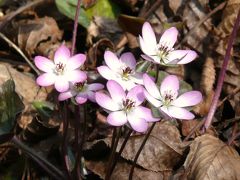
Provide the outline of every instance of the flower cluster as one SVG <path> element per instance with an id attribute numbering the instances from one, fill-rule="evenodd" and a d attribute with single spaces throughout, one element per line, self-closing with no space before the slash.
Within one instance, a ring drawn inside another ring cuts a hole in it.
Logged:
<path id="1" fill-rule="evenodd" d="M 168 75 L 162 82 L 159 88 L 148 74 L 137 72 L 136 67 L 136 60 L 133 54 L 129 52 L 123 54 L 118 58 L 116 54 L 110 51 L 105 51 L 104 58 L 106 64 L 97 68 L 100 75 L 108 80 L 107 85 L 108 94 L 101 91 L 104 87 L 103 85 L 98 83 L 90 84 L 86 82 L 87 74 L 79 69 L 84 63 L 86 59 L 85 54 L 78 54 L 71 57 L 69 49 L 62 45 L 56 52 L 53 61 L 41 56 L 35 57 L 35 65 L 44 73 L 37 78 L 37 83 L 41 86 L 55 85 L 56 90 L 60 92 L 58 99 L 61 101 L 74 97 L 77 104 L 82 104 L 89 100 L 97 103 L 108 113 L 107 122 L 113 126 L 118 126 L 127 125 L 138 132 L 145 132 L 148 127 L 148 122 L 156 122 L 160 118 L 154 118 L 150 109 L 144 106 L 145 99 L 153 106 L 158 108 L 159 112 L 170 118 L 175 118 L 187 120 L 193 119 L 194 115 L 184 107 L 194 106 L 199 103 L 202 99 L 201 93 L 197 91 L 190 91 L 179 95 L 179 81 L 177 77 L 173 75 Z M 194 60 L 197 56 L 196 52 L 191 50 L 177 50 L 173 48 L 178 36 L 178 30 L 173 27 L 165 31 L 161 37 L 158 44 L 154 32 L 150 24 L 145 22 L 142 29 L 142 36 L 139 36 L 140 46 L 144 54 L 141 56 L 145 59 L 158 65 L 170 65 L 185 64 Z"/>

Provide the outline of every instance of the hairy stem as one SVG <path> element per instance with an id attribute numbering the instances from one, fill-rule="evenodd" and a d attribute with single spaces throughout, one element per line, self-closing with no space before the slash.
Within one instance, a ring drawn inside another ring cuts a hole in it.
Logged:
<path id="1" fill-rule="evenodd" d="M 236 37 L 238 28 L 239 28 L 240 20 L 240 10 L 239 10 L 236 21 L 235 22 L 232 32 L 229 39 L 227 48 L 226 52 L 222 66 L 218 80 L 217 85 L 213 99 L 207 116 L 205 121 L 203 129 L 204 131 L 211 125 L 213 117 L 215 113 L 217 107 L 218 99 L 219 99 L 223 84 L 225 76 L 228 63 L 231 56 L 231 51 L 233 44 L 234 41 Z"/>
<path id="2" fill-rule="evenodd" d="M 77 7 L 75 15 L 74 24 L 74 28 L 73 32 L 72 43 L 71 54 L 73 55 L 75 50 L 76 40 L 77 32 L 78 24 L 78 20 L 80 13 L 81 0 L 78 0 Z"/>
<path id="3" fill-rule="evenodd" d="M 156 122 L 154 122 L 148 131 L 148 132 L 145 137 L 140 147 L 137 152 L 132 165 L 129 175 L 129 180 L 132 180 L 134 169 L 136 165 L 136 163 L 140 154 L 148 139 L 152 131 L 156 124 Z"/>

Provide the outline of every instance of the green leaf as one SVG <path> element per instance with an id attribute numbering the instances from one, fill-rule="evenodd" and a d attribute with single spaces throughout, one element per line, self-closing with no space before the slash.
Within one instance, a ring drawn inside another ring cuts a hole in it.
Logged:
<path id="1" fill-rule="evenodd" d="M 137 64 L 136 71 L 139 72 L 144 72 L 142 73 L 147 72 L 147 70 L 151 64 L 151 62 L 147 61 L 143 60 L 145 61 L 141 61 Z"/>
<path id="2" fill-rule="evenodd" d="M 16 123 L 16 116 L 23 111 L 24 107 L 24 105 L 22 101 L 18 95 L 15 91 L 15 85 L 13 80 L 9 80 L 2 84 L 0 95 L 0 135 L 6 134 L 10 132 L 12 130 Z"/>
<path id="3" fill-rule="evenodd" d="M 115 4 L 113 3 L 109 0 L 98 0 L 95 5 L 91 7 L 85 10 L 85 9 L 81 7 L 80 12 L 79 18 L 78 22 L 84 27 L 87 28 L 90 24 L 91 19 L 92 21 L 93 16 L 100 16 L 108 18 L 114 19 L 119 15 L 120 11 L 119 7 Z M 74 20 L 77 4 L 77 0 L 55 0 L 57 7 L 61 13 Z"/>
<path id="4" fill-rule="evenodd" d="M 46 101 L 37 101 L 33 102 L 32 106 L 33 104 L 33 106 L 37 111 L 39 115 L 43 118 L 49 118 L 51 117 L 54 110 L 54 104 L 51 103 Z"/>

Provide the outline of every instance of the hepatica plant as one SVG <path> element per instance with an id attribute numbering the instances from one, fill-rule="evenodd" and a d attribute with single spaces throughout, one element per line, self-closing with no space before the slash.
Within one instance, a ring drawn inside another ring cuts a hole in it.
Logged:
<path id="1" fill-rule="evenodd" d="M 85 73 L 80 70 L 79 69 L 80 66 L 84 64 L 86 57 L 84 54 L 77 54 L 71 57 L 70 54 L 70 50 L 65 46 L 63 45 L 59 47 L 55 53 L 54 57 L 54 61 L 53 61 L 42 56 L 36 56 L 34 60 L 35 64 L 38 68 L 44 72 L 44 73 L 37 78 L 37 84 L 41 86 L 49 86 L 54 84 L 56 90 L 60 92 L 64 92 L 68 90 L 69 88 L 69 82 L 81 82 L 85 81 L 87 77 Z"/>
<path id="2" fill-rule="evenodd" d="M 98 67 L 98 71 L 105 79 L 110 80 L 114 80 L 118 82 L 124 89 L 125 90 L 129 90 L 135 86 L 139 84 L 143 84 L 142 75 L 142 73 L 140 73 L 136 72 L 135 68 L 136 66 L 136 62 L 135 58 L 132 53 L 128 52 L 121 55 L 119 59 L 118 58 L 115 54 L 110 51 L 106 51 L 104 55 L 105 62 L 107 66 L 102 66 Z"/>
<path id="3" fill-rule="evenodd" d="M 179 96 L 178 97 L 179 86 L 179 82 L 178 78 L 174 75 L 169 75 L 165 77 L 161 84 L 160 88 L 158 88 L 151 78 L 146 74 L 145 73 L 143 77 L 145 89 L 144 92 L 146 98 L 154 107 L 158 108 L 160 112 L 164 112 L 166 114 L 170 117 L 180 119 L 190 120 L 194 118 L 194 115 L 186 109 L 184 108 L 186 107 L 193 106 L 197 104 L 202 100 L 202 96 L 200 92 L 198 91 L 192 91 L 186 92 Z"/>
<path id="4" fill-rule="evenodd" d="M 194 60 L 197 56 L 196 52 L 191 50 L 175 50 L 173 47 L 176 41 L 177 41 L 178 31 L 175 27 L 166 30 L 162 35 L 158 43 L 157 42 L 155 34 L 151 26 L 148 22 L 145 22 L 142 29 L 142 36 L 139 36 L 140 46 L 144 54 L 142 57 L 147 60 L 157 64 L 165 65 L 182 64 L 186 64 Z"/>
<path id="5" fill-rule="evenodd" d="M 96 92 L 96 100 L 98 104 L 106 110 L 109 114 L 107 118 L 107 122 L 112 125 L 115 126 L 121 126 L 127 123 L 129 123 L 132 128 L 133 129 L 138 132 L 144 132 L 147 130 L 148 126 L 148 122 L 154 122 L 160 120 L 152 117 L 151 110 L 141 105 L 145 99 L 143 92 L 143 87 L 139 85 L 134 87 L 126 94 L 123 88 L 120 84 L 113 80 L 109 80 L 107 83 L 107 88 L 110 94 L 110 96 L 105 94 L 101 92 Z"/>

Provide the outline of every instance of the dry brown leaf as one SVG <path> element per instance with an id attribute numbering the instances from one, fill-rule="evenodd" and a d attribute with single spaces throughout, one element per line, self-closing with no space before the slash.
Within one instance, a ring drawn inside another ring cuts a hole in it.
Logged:
<path id="1" fill-rule="evenodd" d="M 177 128 L 168 121 L 164 121 L 156 124 L 140 155 L 138 159 L 137 164 L 148 170 L 154 171 L 158 172 L 159 171 L 171 170 L 179 161 L 182 155 L 183 149 L 182 140 L 181 142 L 180 134 Z M 143 135 L 137 135 L 135 136 L 131 136 L 126 145 L 123 151 L 122 157 L 128 160 L 133 160 L 145 136 Z M 105 141 L 110 147 L 111 142 L 111 138 L 106 138 Z M 124 139 L 120 139 L 120 142 L 118 146 L 118 151 L 122 143 Z"/>
<path id="2" fill-rule="evenodd" d="M 19 27 L 18 40 L 18 44 L 21 49 L 27 52 L 29 56 L 36 54 L 40 54 L 46 56 L 48 56 L 54 52 L 59 45 L 58 46 L 54 46 L 55 44 L 59 44 L 59 42 L 62 38 L 63 32 L 59 29 L 57 24 L 55 20 L 53 18 L 49 17 L 43 17 L 45 18 L 41 18 L 33 20 L 28 20 L 27 22 L 21 23 Z M 39 46 L 43 46 L 46 48 L 44 49 L 40 48 L 39 50 L 38 48 Z M 45 50 L 42 52 L 38 51 L 40 50 Z"/>
<path id="3" fill-rule="evenodd" d="M 190 151 L 184 164 L 185 167 L 188 173 L 188 179 L 201 180 L 208 180 L 223 179 L 230 180 L 235 179 L 239 179 L 240 175 L 240 158 L 236 150 L 229 146 L 224 143 L 217 138 L 213 136 L 206 134 L 195 139 L 192 143 L 190 147 Z"/>
<path id="4" fill-rule="evenodd" d="M 170 173 L 169 172 L 165 174 L 164 173 L 148 171 L 140 168 L 136 167 L 133 174 L 133 180 L 159 180 L 168 179 L 170 175 Z M 123 161 L 119 161 L 116 166 L 112 174 L 111 179 L 114 180 L 128 180 L 129 173 L 131 168 L 131 164 L 127 164 L 129 163 Z M 107 162 L 106 160 L 104 161 L 87 161 L 86 164 L 87 168 L 104 179 L 106 168 Z"/>

